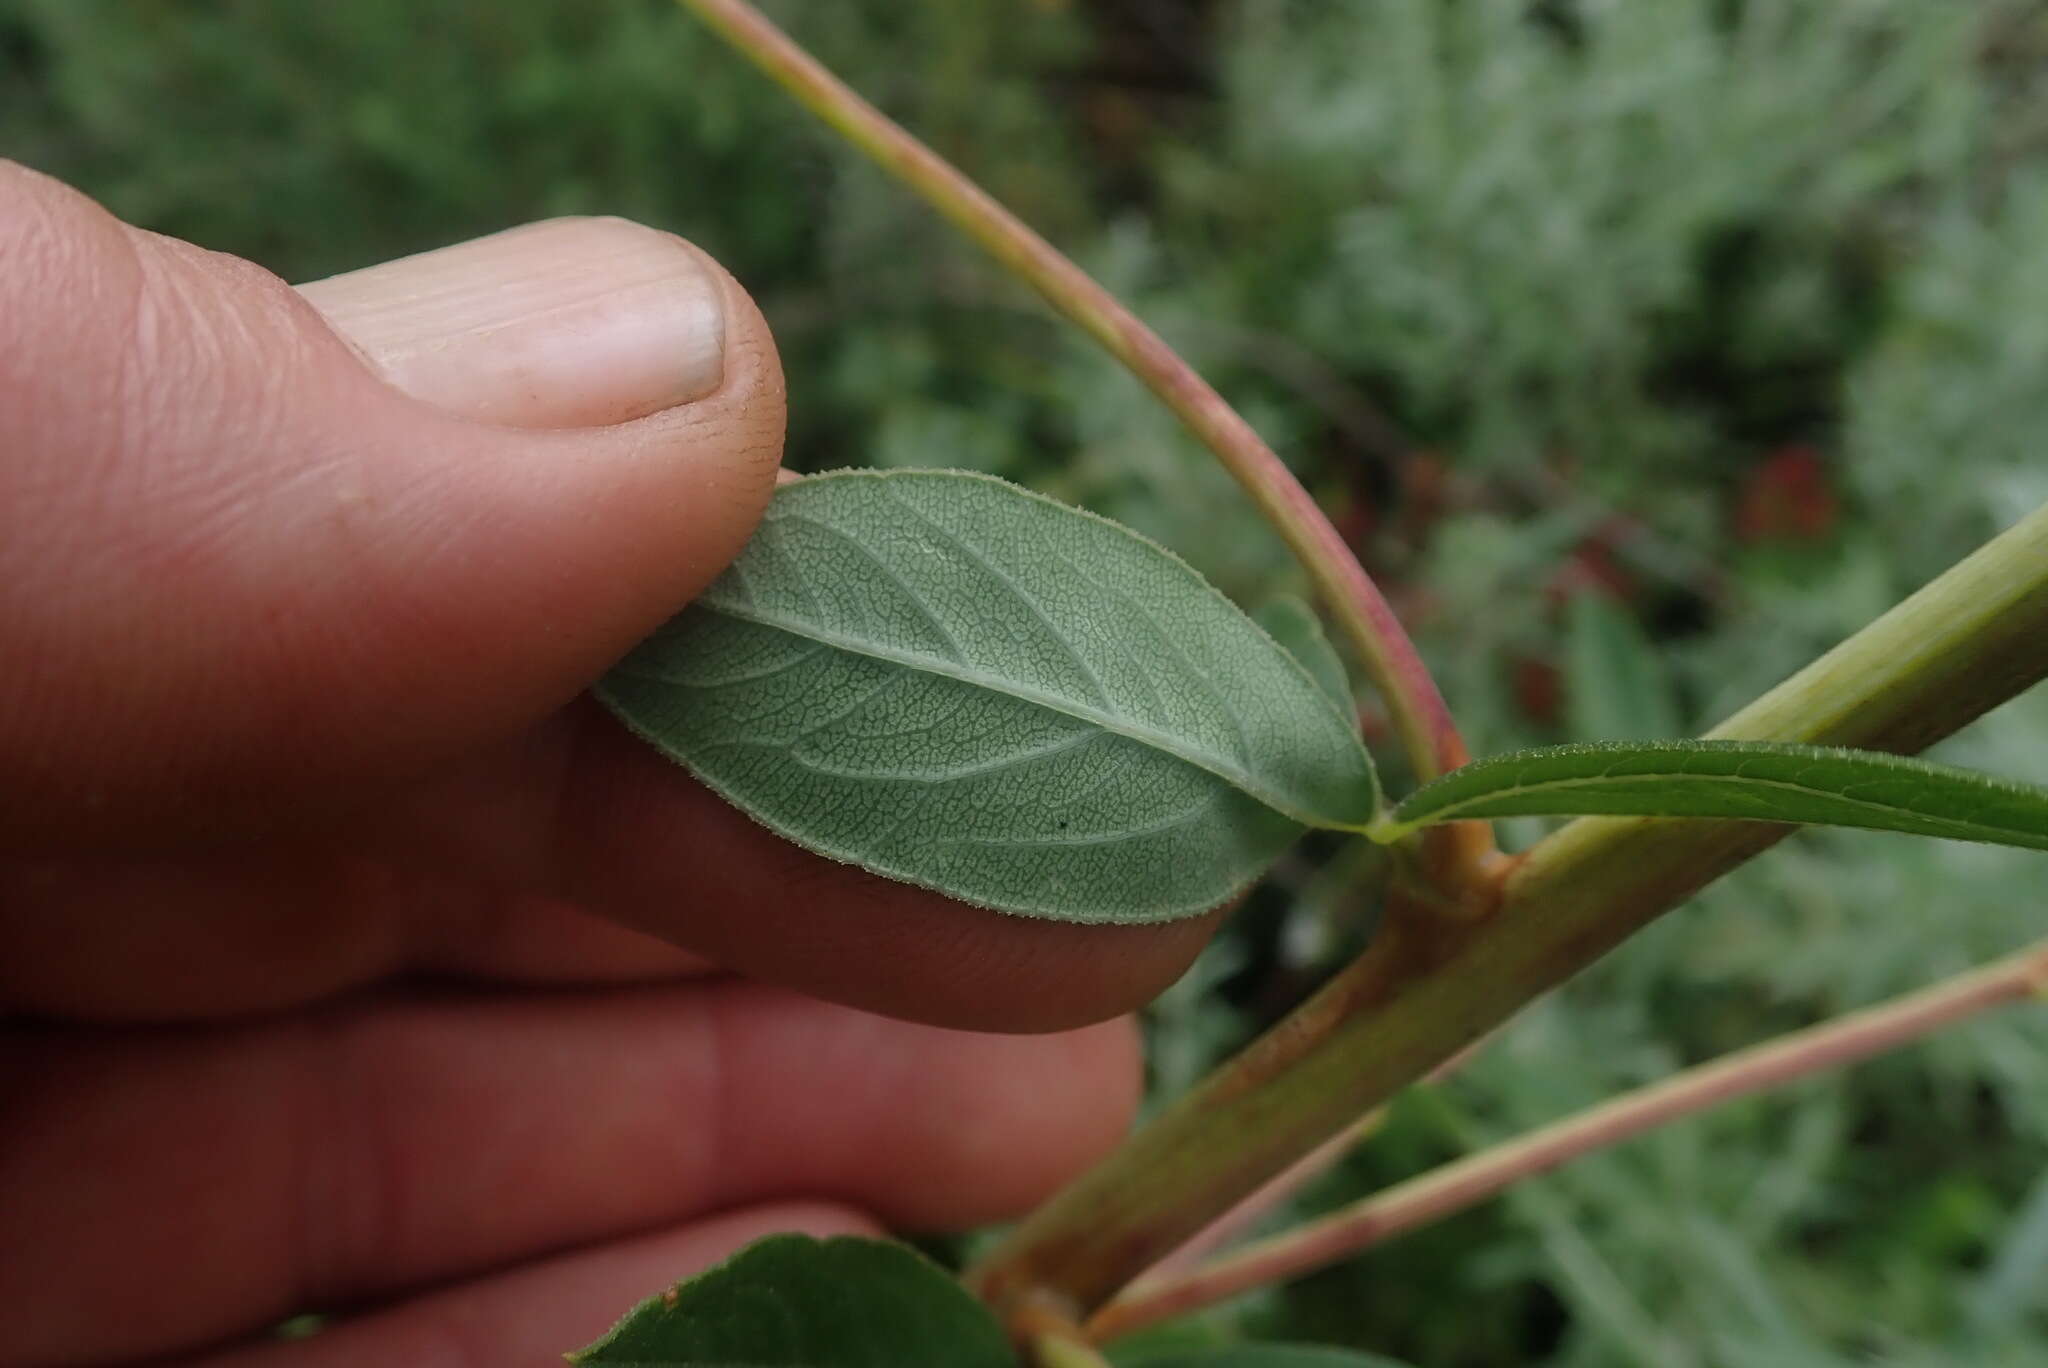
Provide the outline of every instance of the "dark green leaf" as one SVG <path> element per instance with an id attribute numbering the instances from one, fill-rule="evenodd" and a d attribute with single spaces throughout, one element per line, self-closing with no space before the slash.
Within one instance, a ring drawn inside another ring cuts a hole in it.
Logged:
<path id="1" fill-rule="evenodd" d="M 1675 741 L 1577 745 L 1509 753 L 1468 764 L 1417 791 L 1397 807 L 1391 823 L 1373 834 L 1384 840 L 1419 826 L 1458 819 L 1526 815 L 1623 815 L 1721 818 L 1858 827 L 2048 850 L 2048 791 L 1922 760 L 1880 753 L 1777 743 L 1722 741 Z"/>
<path id="2" fill-rule="evenodd" d="M 1268 600 L 1254 615 L 1255 621 L 1306 670 L 1324 692 L 1345 716 L 1356 718 L 1356 704 L 1345 667 L 1311 606 L 1293 595 L 1278 595 Z"/>
<path id="3" fill-rule="evenodd" d="M 1182 562 L 1123 527 L 987 477 L 953 472 L 845 472 L 784 486 L 740 559 L 703 596 L 607 675 L 596 692 L 624 721 L 759 821 L 816 852 L 995 909 L 1074 921 L 1149 922 L 1201 913 L 1238 892 L 1308 824 L 1363 827 L 1378 808 L 1376 779 L 1351 724 L 1298 663 Z"/>
<path id="4" fill-rule="evenodd" d="M 905 1246 L 878 1240 L 780 1235 L 757 1241 L 724 1263 L 639 1305 L 600 1341 L 570 1356 L 570 1361 L 624 1368 L 985 1368 L 1016 1368 L 1006 1337 L 995 1318 L 941 1269 Z"/>
<path id="5" fill-rule="evenodd" d="M 1571 739 L 1584 742 L 1600 740 L 1659 740 L 1679 737 L 1681 729 L 1670 678 L 1652 643 L 1632 615 L 1604 594 L 1584 591 L 1571 597 L 1566 626 L 1566 722 Z"/>
<path id="6" fill-rule="evenodd" d="M 1362 1352 L 1310 1346 L 1254 1344 L 1195 1350 L 1176 1350 L 1115 1357 L 1116 1368 L 1408 1368 L 1395 1360 Z"/>

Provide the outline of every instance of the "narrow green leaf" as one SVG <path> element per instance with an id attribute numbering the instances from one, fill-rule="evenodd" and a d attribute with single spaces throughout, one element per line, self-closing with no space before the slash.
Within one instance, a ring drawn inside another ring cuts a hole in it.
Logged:
<path id="1" fill-rule="evenodd" d="M 1382 1356 L 1354 1351 L 1303 1345 L 1249 1344 L 1207 1349 L 1173 1350 L 1114 1357 L 1116 1368 L 1408 1368 L 1404 1364 Z"/>
<path id="2" fill-rule="evenodd" d="M 1566 618 L 1566 724 L 1573 741 L 1672 739 L 1682 734 L 1672 683 L 1656 648 L 1633 616 L 1603 593 L 1581 592 L 1571 597 Z"/>
<path id="3" fill-rule="evenodd" d="M 1473 762 L 1422 788 L 1401 803 L 1375 838 L 1393 839 L 1420 826 L 1459 819 L 1525 815 L 1622 815 L 1718 818 L 1846 826 L 2048 850 L 2048 791 L 1944 765 L 1883 753 L 1788 744 L 1733 741 L 1673 741 L 1579 745 L 1514 752 Z"/>
<path id="4" fill-rule="evenodd" d="M 1345 716 L 1355 718 L 1357 707 L 1346 668 L 1310 604 L 1293 595 L 1277 595 L 1267 600 L 1254 615 L 1254 620 L 1307 671 L 1320 688 Z"/>
<path id="5" fill-rule="evenodd" d="M 1291 656 L 1177 558 L 1120 526 L 988 477 L 956 472 L 843 472 L 802 480 L 780 489 L 754 539 L 722 579 L 603 679 L 596 692 L 627 724 L 763 824 L 824 855 L 1004 911 L 1076 921 L 1149 922 L 1202 913 L 1239 891 L 1309 824 L 1363 827 L 1378 810 L 1377 780 L 1349 721 Z"/>
<path id="6" fill-rule="evenodd" d="M 752 1243 L 729 1260 L 640 1304 L 601 1340 L 569 1356 L 570 1362 L 621 1368 L 942 1368 L 1016 1368 L 1006 1336 L 993 1315 L 938 1267 L 905 1246 L 885 1241 L 844 1237 L 821 1241 L 802 1235 L 777 1235 Z"/>

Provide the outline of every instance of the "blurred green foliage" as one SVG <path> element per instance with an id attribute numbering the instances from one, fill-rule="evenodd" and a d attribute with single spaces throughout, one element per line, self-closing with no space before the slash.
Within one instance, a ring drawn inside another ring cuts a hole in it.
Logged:
<path id="1" fill-rule="evenodd" d="M 1710 725 L 2048 494 L 2048 8 L 2033 0 L 877 0 L 810 6 L 770 6 L 818 54 L 1085 262 L 1210 374 L 1302 473 L 1395 593 L 1479 748 Z M 687 234 L 727 261 L 765 303 L 791 374 L 793 463 L 971 465 L 1078 499 L 1161 537 L 1246 602 L 1300 584 L 1277 545 L 1143 392 L 661 0 L 368 0 L 314 7 L 231 0 L 0 0 L 0 151 L 70 180 L 129 218 L 306 278 L 551 214 L 621 213 Z M 2048 1364 L 2048 1021 L 2015 1009 L 1875 1064 L 1665 1129 L 1332 1272 L 1212 1314 L 1194 1333 L 1322 1336 L 1445 1368 Z M 1724 882 L 1525 1015 L 1453 1083 L 1403 1102 L 1386 1131 L 1304 1201 L 1332 1202 L 1729 1048 L 1913 987 L 2023 942 L 2041 923 L 2039 858 L 1889 837 L 1806 835 Z M 1174 1087 L 1296 995 L 1364 936 L 1357 857 L 1313 845 L 1288 860 L 1190 979 L 1155 1010 L 1155 1074 Z M 2048 698 L 2006 707 L 1944 752 L 1996 772 L 2048 777 Z"/>

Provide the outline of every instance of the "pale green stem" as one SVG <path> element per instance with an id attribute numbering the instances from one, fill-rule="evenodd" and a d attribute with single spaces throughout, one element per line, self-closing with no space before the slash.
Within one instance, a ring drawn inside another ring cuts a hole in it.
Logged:
<path id="1" fill-rule="evenodd" d="M 1991 1009 L 2038 995 L 2048 978 L 2048 942 L 1928 988 L 1702 1065 L 1411 1179 L 1310 1222 L 1253 1243 L 1178 1276 L 1147 1277 L 1099 1311 L 1085 1327 L 1093 1340 L 1107 1340 L 1272 1283 L 1304 1275 L 1486 1200 L 1514 1183 L 1726 1101 L 1874 1056 Z"/>
<path id="2" fill-rule="evenodd" d="M 1365 1112 L 1703 886 L 1784 836 L 1785 827 L 1732 821 L 1590 818 L 1569 823 L 1521 858 L 1502 880 L 1498 910 L 1482 922 L 1392 916 L 1367 953 L 1269 1033 L 1134 1135 L 1119 1151 L 1026 1219 L 970 1276 L 984 1296 L 1000 1306 L 1025 1288 L 1048 1289 L 1090 1312 L 1201 1227 Z M 1914 751 L 1955 730 L 2048 675 L 2048 507 L 2037 512 L 1716 730 L 1716 736 Z"/>
<path id="3" fill-rule="evenodd" d="M 1111 1368 L 1082 1330 L 1072 1308 L 1054 1296 L 1035 1296 L 1024 1299 L 1012 1307 L 1007 1327 L 1014 1341 L 1024 1349 L 1027 1368 Z"/>
<path id="4" fill-rule="evenodd" d="M 1030 1349 L 1035 1362 L 1034 1368 L 1111 1368 L 1109 1362 L 1084 1339 L 1061 1334 L 1040 1334 L 1031 1343 Z"/>
<path id="5" fill-rule="evenodd" d="M 823 121 L 902 181 L 1093 338 L 1144 382 L 1237 479 L 1310 575 L 1324 602 L 1381 690 L 1416 775 L 1425 781 L 1464 763 L 1468 754 L 1433 678 L 1383 596 L 1318 506 L 1257 433 L 1150 328 L 1057 250 L 941 158 L 847 87 L 743 0 L 680 0 Z M 1490 836 L 1482 824 L 1467 824 L 1453 836 L 1447 865 L 1477 865 L 1491 851 Z"/>
<path id="6" fill-rule="evenodd" d="M 1126 1290 L 1123 1297 L 1142 1296 L 1154 1285 L 1176 1280 L 1177 1276 L 1200 1265 L 1207 1256 L 1236 1240 L 1274 1210 L 1343 1159 L 1383 1126 L 1388 1107 L 1375 1107 L 1248 1196 L 1149 1269 Z M 1420 1083 L 1425 1086 L 1443 1081 L 1457 1071 L 1487 1044 L 1491 1037 L 1478 1040 L 1439 1065 Z"/>

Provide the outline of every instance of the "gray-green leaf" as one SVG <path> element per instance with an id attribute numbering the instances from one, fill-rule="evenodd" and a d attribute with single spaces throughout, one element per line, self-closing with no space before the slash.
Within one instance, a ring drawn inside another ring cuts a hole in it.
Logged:
<path id="1" fill-rule="evenodd" d="M 1267 600 L 1254 615 L 1254 620 L 1285 650 L 1299 662 L 1342 713 L 1355 718 L 1356 706 L 1347 672 L 1339 655 L 1326 634 L 1313 608 L 1298 597 L 1282 594 Z"/>
<path id="2" fill-rule="evenodd" d="M 1734 741 L 1673 741 L 1576 745 L 1508 753 L 1471 763 L 1418 790 L 1398 806 L 1388 827 L 1373 834 L 1385 840 L 1422 825 L 1459 819 L 1527 815 L 1620 815 L 1721 818 L 1858 827 L 2048 850 L 2048 791 L 1935 763 L 1883 753 L 1789 744 Z"/>
<path id="3" fill-rule="evenodd" d="M 620 1368 L 944 1368 L 1015 1368 L 1003 1329 L 988 1310 L 938 1267 L 905 1246 L 883 1241 L 844 1237 L 822 1241 L 799 1235 L 779 1235 L 756 1241 L 727 1261 L 639 1305 L 600 1341 L 570 1356 L 570 1362 Z"/>
<path id="4" fill-rule="evenodd" d="M 813 851 L 1000 910 L 1084 922 L 1152 922 L 1201 913 L 1240 890 L 1308 825 L 1363 827 L 1379 808 L 1377 781 L 1349 721 L 1293 658 L 1180 560 L 1120 526 L 988 477 L 954 472 L 847 472 L 804 479 L 780 489 L 754 538 L 725 576 L 603 679 L 596 693 L 631 727 L 759 821 Z"/>

